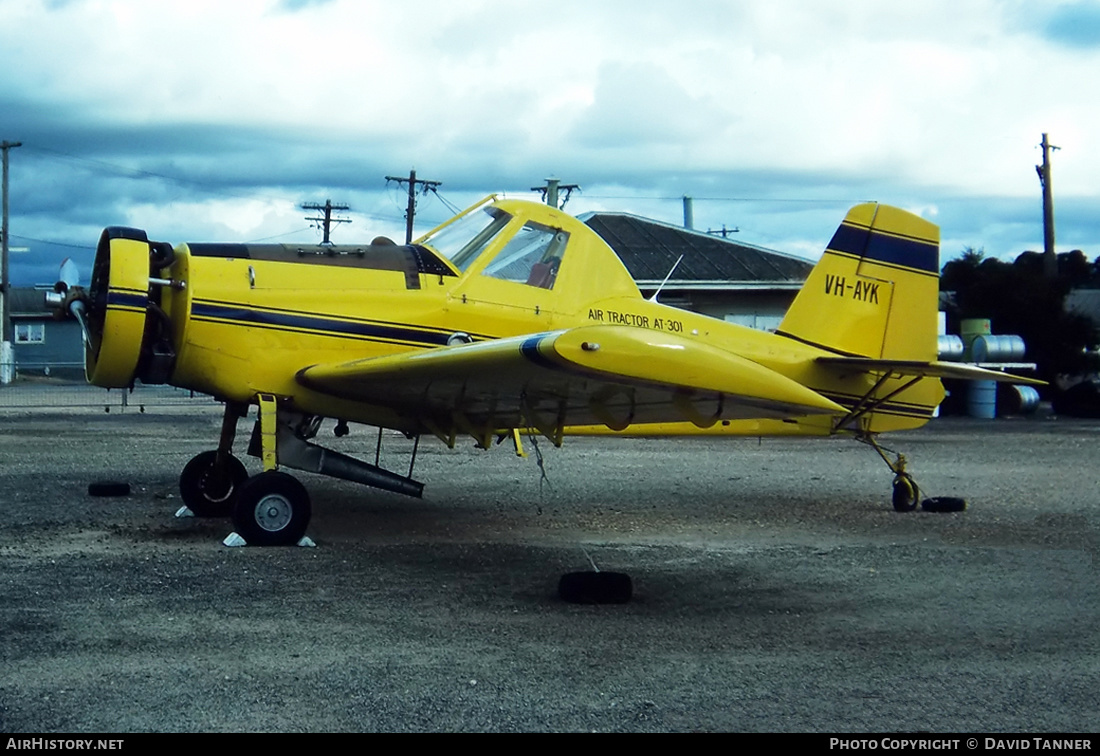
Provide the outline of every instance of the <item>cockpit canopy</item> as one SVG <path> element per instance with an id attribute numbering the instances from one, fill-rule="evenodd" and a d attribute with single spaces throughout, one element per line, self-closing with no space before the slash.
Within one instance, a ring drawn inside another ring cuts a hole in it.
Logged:
<path id="1" fill-rule="evenodd" d="M 571 285 L 588 289 L 597 282 L 605 295 L 637 295 L 636 287 L 618 258 L 596 233 L 575 218 L 545 205 L 517 200 L 499 200 L 489 197 L 416 241 L 416 245 L 427 248 L 450 263 L 459 275 L 468 273 L 553 291 L 563 271 L 569 271 Z"/>

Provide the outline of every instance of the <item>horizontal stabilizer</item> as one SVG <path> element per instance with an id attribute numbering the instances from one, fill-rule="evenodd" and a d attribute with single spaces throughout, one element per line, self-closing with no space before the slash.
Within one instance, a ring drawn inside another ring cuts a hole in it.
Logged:
<path id="1" fill-rule="evenodd" d="M 820 357 L 815 361 L 819 364 L 850 368 L 860 372 L 887 372 L 902 376 L 913 376 L 970 380 L 984 380 L 1040 386 L 1047 385 L 1045 381 L 1020 376 L 1005 372 L 987 369 L 965 364 L 937 361 L 900 360 L 838 357 Z"/>

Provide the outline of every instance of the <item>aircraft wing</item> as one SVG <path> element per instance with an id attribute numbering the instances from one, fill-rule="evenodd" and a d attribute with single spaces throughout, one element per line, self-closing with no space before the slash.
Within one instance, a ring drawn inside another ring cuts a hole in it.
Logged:
<path id="1" fill-rule="evenodd" d="M 690 421 L 703 428 L 725 419 L 797 417 L 812 414 L 844 414 L 846 409 L 788 377 L 735 354 L 678 334 L 616 325 L 596 325 L 305 368 L 297 374 L 297 381 L 307 388 L 339 398 L 388 407 L 409 419 L 411 426 L 427 429 L 452 442 L 457 433 L 467 433 L 484 442 L 496 432 L 533 427 L 559 444 L 565 427 L 602 424 L 619 431 L 633 424 Z"/>
<path id="2" fill-rule="evenodd" d="M 987 380 L 1040 386 L 1047 385 L 1045 381 L 1020 376 L 1000 371 L 982 368 L 972 365 L 940 361 L 895 360 L 852 357 L 820 357 L 815 361 L 819 364 L 851 368 L 861 372 L 889 372 L 902 376 L 947 378 L 967 380 Z"/>

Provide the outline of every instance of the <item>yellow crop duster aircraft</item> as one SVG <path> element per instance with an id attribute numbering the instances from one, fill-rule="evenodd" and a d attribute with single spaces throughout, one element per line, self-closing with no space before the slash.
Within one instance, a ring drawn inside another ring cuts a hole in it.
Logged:
<path id="1" fill-rule="evenodd" d="M 601 238 L 582 222 L 547 205 L 489 197 L 405 247 L 381 238 L 369 245 L 184 244 L 174 247 L 129 228 L 107 228 L 100 238 L 89 288 L 61 285 L 51 304 L 80 318 L 86 335 L 86 371 L 90 383 L 113 389 L 161 382 L 212 395 L 226 404 L 219 446 L 190 460 L 180 476 L 182 499 L 198 515 L 231 515 L 237 532 L 250 544 L 295 544 L 305 532 L 312 511 L 307 491 L 279 466 L 334 476 L 418 497 L 424 486 L 408 477 L 313 444 L 322 418 L 336 418 L 339 436 L 351 421 L 394 429 L 417 438 L 428 432 L 453 446 L 458 436 L 470 436 L 485 449 L 496 439 L 539 433 L 558 445 L 570 434 L 677 435 L 851 435 L 872 444 L 894 472 L 892 504 L 901 511 L 915 508 L 919 493 L 901 456 L 891 461 L 874 440 L 878 433 L 924 425 L 944 396 L 940 377 L 1022 380 L 994 372 L 937 361 L 938 227 L 889 205 L 863 204 L 850 210 L 774 335 L 644 300 L 621 261 Z M 250 477 L 232 451 L 238 418 L 259 407 L 250 453 L 262 458 L 263 472 Z"/>

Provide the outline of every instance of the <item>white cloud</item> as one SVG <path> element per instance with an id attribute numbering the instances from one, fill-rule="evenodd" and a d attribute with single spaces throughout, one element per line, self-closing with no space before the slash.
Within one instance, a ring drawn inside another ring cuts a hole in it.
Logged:
<path id="1" fill-rule="evenodd" d="M 0 136 L 61 150 L 92 150 L 97 157 L 200 180 L 183 194 L 231 184 L 262 199 L 302 192 L 381 189 L 381 174 L 417 166 L 448 185 L 476 192 L 532 186 L 551 173 L 587 187 L 621 185 L 637 196 L 872 198 L 940 210 L 945 223 L 964 218 L 943 209 L 962 197 L 1037 199 L 1037 143 L 1044 130 L 1064 149 L 1055 155 L 1055 187 L 1061 198 L 1096 198 L 1100 159 L 1094 124 L 1100 123 L 1100 104 L 1087 94 L 1100 60 L 1100 45 L 1090 41 L 1098 4 L 933 0 L 908 5 L 859 0 L 833 3 L 780 0 L 674 3 L 652 0 L 561 1 L 550 8 L 505 0 L 277 2 L 273 0 L 146 2 L 142 0 L 0 0 L 0 66 L 21 72 L 0 82 Z M 789 244 L 792 251 L 817 244 L 821 231 L 801 231 L 811 214 L 783 211 L 757 241 Z M 261 233 L 286 220 L 268 213 L 208 213 L 212 232 Z M 159 195 L 141 207 L 159 223 L 170 213 L 194 218 L 211 198 L 185 196 L 154 211 Z M 764 209 L 741 204 L 715 211 L 713 221 L 736 223 Z M 1030 220 L 1018 227 L 1000 222 L 995 232 L 1005 245 L 1021 244 Z M 135 138 L 107 139 L 112 130 Z"/>

